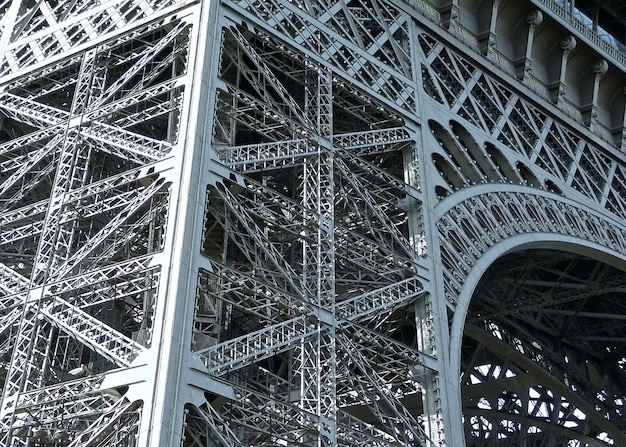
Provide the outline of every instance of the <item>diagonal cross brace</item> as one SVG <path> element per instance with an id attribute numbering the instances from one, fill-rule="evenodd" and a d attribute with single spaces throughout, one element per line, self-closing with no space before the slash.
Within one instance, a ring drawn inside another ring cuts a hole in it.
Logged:
<path id="1" fill-rule="evenodd" d="M 42 308 L 41 312 L 50 322 L 88 346 L 118 366 L 129 366 L 132 360 L 145 348 L 112 328 L 106 324 L 60 298 L 54 298 L 48 307 Z"/>

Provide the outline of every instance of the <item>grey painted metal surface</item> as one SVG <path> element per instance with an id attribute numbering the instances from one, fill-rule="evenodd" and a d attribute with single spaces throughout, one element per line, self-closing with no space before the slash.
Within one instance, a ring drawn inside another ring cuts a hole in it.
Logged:
<path id="1" fill-rule="evenodd" d="M 625 56 L 559 1 L 372 0 L 326 1 L 241 0 L 207 1 L 138 0 L 13 2 L 0 0 L 0 442 L 9 446 L 492 446 L 626 446 L 625 402 L 626 236 Z"/>

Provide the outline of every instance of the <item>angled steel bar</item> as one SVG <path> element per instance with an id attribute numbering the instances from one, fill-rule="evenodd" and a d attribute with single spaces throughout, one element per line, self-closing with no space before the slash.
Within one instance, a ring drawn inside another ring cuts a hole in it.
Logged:
<path id="1" fill-rule="evenodd" d="M 423 284 L 415 277 L 411 277 L 399 282 L 395 283 L 370 291 L 363 293 L 346 300 L 337 303 L 337 314 L 338 318 L 358 322 L 362 320 L 366 320 L 371 316 L 383 312 L 389 312 L 398 306 L 404 306 L 409 304 L 414 300 L 418 299 L 426 293 Z"/>
<path id="2" fill-rule="evenodd" d="M 119 366 L 129 366 L 131 361 L 143 350 L 142 346 L 75 306 L 59 298 L 53 298 L 50 303 L 40 310 L 41 314 L 61 329 L 76 337 L 83 343 Z"/>
<path id="3" fill-rule="evenodd" d="M 265 359 L 283 351 L 293 348 L 301 344 L 302 340 L 314 335 L 316 331 L 303 316 L 265 327 L 255 332 L 230 339 L 211 347 L 196 351 L 201 357 L 207 367 L 209 372 L 216 375 L 220 375 L 246 366 L 251 363 Z"/>

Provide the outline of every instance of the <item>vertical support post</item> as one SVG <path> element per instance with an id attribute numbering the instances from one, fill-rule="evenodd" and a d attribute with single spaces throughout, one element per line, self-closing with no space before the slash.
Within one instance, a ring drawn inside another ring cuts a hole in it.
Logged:
<path id="1" fill-rule="evenodd" d="M 301 348 L 301 404 L 303 409 L 319 417 L 317 438 L 315 446 L 337 446 L 336 417 L 335 287 L 334 234 L 334 188 L 332 134 L 332 72 L 322 67 L 310 68 L 306 88 L 306 112 L 309 123 L 313 125 L 315 134 L 310 143 L 316 146 L 317 154 L 306 161 L 304 168 L 304 180 L 303 203 L 306 212 L 316 216 L 317 224 L 315 228 L 310 228 L 303 249 L 303 288 L 315 310 L 311 323 L 316 325 L 316 336 L 304 341 Z"/>
<path id="2" fill-rule="evenodd" d="M 57 157 L 57 169 L 45 220 L 44 230 L 41 235 L 31 278 L 31 289 L 21 317 L 19 334 L 8 371 L 3 397 L 3 404 L 11 397 L 27 388 L 35 388 L 40 385 L 39 380 L 45 360 L 43 355 L 37 351 L 38 332 L 42 324 L 37 317 L 42 304 L 43 290 L 35 287 L 42 284 L 70 257 L 73 234 L 72 228 L 62 228 L 60 224 L 63 211 L 65 194 L 73 188 L 80 186 L 84 179 L 89 156 L 82 153 L 79 141 L 80 117 L 87 106 L 90 96 L 96 49 L 88 50 L 84 55 L 68 122 L 63 137 L 53 138 L 49 144 L 59 143 L 61 148 Z"/>
<path id="3" fill-rule="evenodd" d="M 422 399 L 424 419 L 424 428 L 431 445 L 439 447 L 451 447 L 463 445 L 463 440 L 458 438 L 458 434 L 462 433 L 462 421 L 454 417 L 460 413 L 460 402 L 457 389 L 458 385 L 457 372 L 449 370 L 450 360 L 448 322 L 448 304 L 444 290 L 441 256 L 439 246 L 440 242 L 434 217 L 431 213 L 426 213 L 422 216 L 423 226 L 418 252 L 428 265 L 431 278 L 431 293 L 416 302 L 414 306 L 418 350 L 430 356 L 432 360 L 428 368 L 424 368 L 419 377 L 423 384 Z M 431 186 L 434 182 L 435 172 L 424 170 L 419 177 L 419 185 L 424 193 L 422 207 L 425 211 L 431 208 L 431 203 L 438 200 Z M 423 145 L 429 131 L 427 127 L 421 127 L 421 135 L 416 136 L 419 145 Z M 428 162 L 423 158 L 428 153 L 418 149 L 419 166 L 425 166 Z"/>
<path id="4" fill-rule="evenodd" d="M 432 309 L 432 297 L 428 296 L 424 299 L 418 300 L 415 305 L 415 322 L 417 330 L 417 341 L 418 349 L 431 355 L 436 357 L 436 349 L 434 337 L 434 333 Z M 435 385 L 435 372 L 425 369 L 425 373 L 423 378 L 424 384 L 424 389 L 422 396 L 423 412 L 425 416 L 424 420 L 426 433 L 433 439 L 441 422 L 438 412 L 437 403 L 435 394 L 436 392 L 431 385 Z"/>
<path id="5" fill-rule="evenodd" d="M 567 69 L 567 62 L 570 54 L 576 47 L 577 42 L 574 36 L 568 36 L 562 40 L 560 44 L 561 49 L 563 50 L 559 70 L 559 77 L 555 85 L 552 89 L 552 99 L 555 104 L 561 104 L 565 98 L 566 77 Z"/>
<path id="6" fill-rule="evenodd" d="M 484 52 L 488 58 L 494 58 L 494 53 L 496 50 L 496 38 L 497 34 L 496 31 L 498 11 L 500 0 L 493 0 L 490 17 L 489 28 L 487 39 L 487 47 Z"/>
<path id="7" fill-rule="evenodd" d="M 523 59 L 521 63 L 517 63 L 518 69 L 517 77 L 523 81 L 529 75 L 532 73 L 532 52 L 534 41 L 534 36 L 536 29 L 543 21 L 543 13 L 539 10 L 535 10 L 528 15 L 526 20 L 529 26 L 525 51 Z M 520 72 L 519 68 L 523 69 Z"/>
<path id="8" fill-rule="evenodd" d="M 586 121 L 591 131 L 596 131 L 598 110 L 598 101 L 601 79 L 608 70 L 608 62 L 602 58 L 594 64 L 592 68 L 594 77 L 593 82 L 591 102 Z"/>
<path id="9" fill-rule="evenodd" d="M 66 193 L 84 182 L 89 160 L 88 148 L 80 146 L 80 128 L 83 118 L 83 114 L 87 107 L 92 96 L 92 92 L 97 48 L 86 51 L 83 57 L 66 129 L 63 138 L 62 147 L 57 162 L 57 167 L 44 229 L 41 238 L 32 278 L 35 283 L 42 284 L 48 276 L 53 275 L 70 257 L 70 249 L 72 244 L 73 232 L 68 229 L 62 228 L 60 221 L 65 206 L 63 202 Z"/>

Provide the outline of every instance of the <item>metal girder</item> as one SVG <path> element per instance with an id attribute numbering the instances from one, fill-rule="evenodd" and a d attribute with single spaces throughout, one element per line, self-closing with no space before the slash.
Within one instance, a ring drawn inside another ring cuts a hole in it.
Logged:
<path id="1" fill-rule="evenodd" d="M 201 355 L 210 374 L 221 375 L 227 372 L 241 368 L 251 363 L 271 357 L 283 351 L 291 349 L 300 344 L 302 340 L 313 335 L 314 331 L 308 327 L 306 320 L 302 316 L 267 327 L 255 332 L 232 339 L 209 348 L 199 350 L 195 352 Z"/>
<path id="2" fill-rule="evenodd" d="M 626 275 L 618 274 L 609 278 L 603 278 L 601 283 L 580 284 L 574 291 L 567 287 L 561 288 L 562 284 L 555 287 L 549 287 L 550 291 L 545 291 L 538 287 L 539 293 L 531 286 L 525 294 L 523 290 L 519 291 L 515 291 L 515 287 L 509 287 L 508 291 L 511 295 L 509 299 L 500 301 L 496 304 L 499 308 L 497 312 L 480 311 L 480 319 L 492 319 L 501 315 L 532 310 L 534 311 L 546 307 L 556 306 L 562 304 L 574 301 L 584 300 L 606 294 L 615 293 L 623 293 L 626 289 Z M 617 314 L 615 318 L 621 318 Z"/>
<path id="3" fill-rule="evenodd" d="M 108 359 L 120 366 L 129 366 L 131 361 L 142 351 L 142 347 L 127 337 L 120 334 L 95 318 L 68 303 L 56 299 L 51 302 L 49 309 L 41 309 L 41 314 L 47 318 L 60 329 L 72 335 Z"/>
<path id="4" fill-rule="evenodd" d="M 219 446 L 464 446 L 616 445 L 623 441 L 625 339 L 620 331 L 626 308 L 621 302 L 626 254 L 626 181 L 623 78 L 625 58 L 601 43 L 598 34 L 553 1 L 502 2 L 361 0 L 202 0 L 0 1 L 0 442 L 8 447 Z M 565 44 L 558 39 L 575 34 L 579 47 Z"/>
<path id="5" fill-rule="evenodd" d="M 24 254 L 19 262 L 7 256 L 3 261 L 3 302 L 7 306 L 2 318 L 3 349 L 8 344 L 10 362 L 3 361 L 3 444 L 19 446 L 53 439 L 66 445 L 119 445 L 138 436 L 142 402 L 119 397 L 127 391 L 100 385 L 116 365 L 127 366 L 150 345 L 161 267 L 155 256 L 163 249 L 164 213 L 169 200 L 168 165 L 162 163 L 176 141 L 184 87 L 185 60 L 189 49 L 189 23 L 170 15 L 181 8 L 168 2 L 107 2 L 96 5 L 83 2 L 55 3 L 44 1 L 17 7 L 17 18 L 12 35 L 2 34 L 3 49 L 1 90 L 3 123 L 13 126 L 16 133 L 2 135 L 1 219 L 2 249 Z M 165 123 L 171 126 L 165 131 L 155 131 Z M 85 379 L 74 379 L 73 374 L 87 375 Z M 131 71 L 123 66 L 132 62 Z"/>

